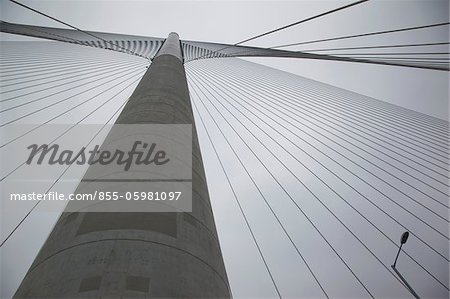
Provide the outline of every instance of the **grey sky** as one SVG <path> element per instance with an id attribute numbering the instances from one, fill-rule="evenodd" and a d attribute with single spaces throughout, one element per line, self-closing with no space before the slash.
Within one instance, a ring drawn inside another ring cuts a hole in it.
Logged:
<path id="1" fill-rule="evenodd" d="M 182 39 L 214 42 L 233 43 L 257 34 L 345 4 L 351 1 L 185 1 L 23 1 L 31 6 L 87 30 L 159 37 L 166 37 L 170 31 L 178 32 Z M 341 62 L 328 62 L 266 58 L 254 58 L 249 60 L 337 86 L 447 120 L 448 116 L 448 72 L 418 70 L 406 68 L 350 64 Z M 448 22 L 448 1 L 373 1 L 255 41 L 247 45 L 270 46 L 299 41 L 442 22 Z M 224 243 L 223 248 L 231 283 L 237 297 L 247 297 L 274 296 L 273 291 L 262 264 L 258 259 L 236 208 L 230 204 L 230 190 L 224 183 L 224 178 L 202 128 L 200 134 L 204 158 L 208 161 L 207 173 L 215 208 L 219 234 Z M 269 214 L 261 206 L 258 197 L 250 196 L 255 191 L 235 160 L 229 166 L 242 196 L 250 198 L 247 204 L 255 222 L 259 224 L 259 233 L 272 259 L 273 270 L 281 279 L 281 284 L 286 294 L 295 297 L 299 293 L 294 277 L 304 282 L 309 280 L 292 248 L 275 245 L 285 242 Z M 29 255 L 37 251 L 57 217 L 55 213 L 40 212 L 35 215 L 18 236 L 14 244 L 27 244 L 27 248 L 9 248 L 8 254 L 12 253 Z M 359 46 L 401 43 L 417 43 L 431 41 L 445 41 L 449 39 L 447 30 L 429 30 L 435 34 L 408 34 L 317 45 L 308 45 L 308 49 L 324 47 Z M 13 293 L 33 258 L 28 257 L 19 265 L 7 261 L 18 261 L 2 252 L 2 263 L 1 280 L 9 282 L 6 286 L 2 285 L 2 298 L 7 298 Z M 30 12 L 7 1 L 1 0 L 1 20 L 27 24 L 59 27 L 59 24 Z M 279 211 L 286 217 L 299 242 L 309 238 L 317 238 L 312 231 L 306 230 L 304 235 L 294 228 L 298 225 L 306 227 L 306 223 L 297 224 L 294 211 L 280 206 Z M 222 146 L 223 157 L 232 157 L 218 131 L 211 126 L 217 143 Z M 292 190 L 302 192 L 285 172 L 279 170 L 278 175 L 285 180 Z M 254 172 L 262 171 L 249 153 L 241 149 L 241 154 L 247 158 Z M 330 288 L 338 290 L 340 279 L 345 282 L 346 277 L 335 277 L 336 281 Z M 272 199 L 278 197 L 276 187 L 266 190 Z M 305 245 L 304 249 L 311 258 L 315 250 L 322 250 Z M 334 223 L 332 219 L 324 216 L 324 227 L 332 227 Z M 378 249 L 381 255 L 390 255 L 389 245 Z M 301 293 L 318 295 L 315 289 L 304 288 Z M 351 251 L 351 245 L 341 245 L 349 240 L 344 238 L 337 243 Z M 267 162 L 273 169 L 277 169 L 277 163 L 267 157 Z M 364 260 L 368 257 L 361 251 L 354 251 L 360 255 L 354 258 Z M 0 34 L 2 40 L 18 39 L 9 35 Z M 303 168 L 295 166 L 295 171 L 307 177 Z M 425 281 L 418 288 L 428 288 L 434 284 Z M 259 181 L 270 185 L 268 176 L 262 176 Z M 328 191 L 317 189 L 324 197 L 331 196 Z M 34 227 L 38 227 L 39 233 L 25 233 Z M 347 286 L 343 292 L 351 292 L 357 286 Z M 311 203 L 309 209 L 312 214 L 318 207 Z M 197 100 L 203 116 L 207 117 L 205 111 Z M 288 163 L 294 163 L 285 155 L 283 159 Z M 343 194 L 352 193 L 341 186 Z M 395 294 L 401 296 L 405 294 L 396 289 Z M 260 155 L 264 158 L 264 151 L 258 147 Z M 246 259 L 244 270 L 241 263 L 242 259 Z M 368 196 L 375 196 L 373 191 L 368 191 Z M 350 212 L 342 208 L 343 215 Z M 285 143 L 294 152 L 293 146 Z M 408 265 L 409 269 L 415 269 L 413 265 Z M 243 145 L 234 139 L 235 144 Z M 337 264 L 335 260 L 328 261 Z"/>

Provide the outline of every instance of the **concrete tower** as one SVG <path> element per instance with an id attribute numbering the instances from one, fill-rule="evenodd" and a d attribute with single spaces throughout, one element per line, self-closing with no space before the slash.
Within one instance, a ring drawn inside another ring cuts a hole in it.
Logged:
<path id="1" fill-rule="evenodd" d="M 202 160 L 198 143 L 183 62 L 183 58 L 178 35 L 171 32 L 116 121 L 117 124 L 192 124 L 192 213 L 158 212 L 153 213 L 139 212 L 93 212 L 83 213 L 64 212 L 31 266 L 15 295 L 15 298 L 133 298 L 184 297 L 227 298 L 231 296 L 210 204 Z"/>

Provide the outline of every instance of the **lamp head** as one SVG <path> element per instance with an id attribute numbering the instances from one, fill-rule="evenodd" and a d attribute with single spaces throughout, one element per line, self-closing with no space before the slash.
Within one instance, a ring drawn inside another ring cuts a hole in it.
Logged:
<path id="1" fill-rule="evenodd" d="M 409 232 L 404 232 L 401 237 L 401 244 L 405 244 L 406 243 L 409 236 Z"/>

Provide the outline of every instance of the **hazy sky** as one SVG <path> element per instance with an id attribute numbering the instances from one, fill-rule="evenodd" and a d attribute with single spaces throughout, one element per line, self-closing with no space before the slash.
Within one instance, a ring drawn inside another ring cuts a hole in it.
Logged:
<path id="1" fill-rule="evenodd" d="M 346 4 L 352 1 L 185 1 L 22 1 L 33 7 L 83 29 L 89 30 L 159 37 L 166 37 L 171 30 L 179 33 L 181 39 L 227 43 L 234 43 L 254 35 Z M 337 86 L 447 120 L 448 116 L 448 72 L 430 71 L 393 67 L 276 58 L 254 58 L 249 60 Z M 315 39 L 430 24 L 448 21 L 448 1 L 373 1 L 252 42 L 247 45 L 269 46 Z M 267 295 L 273 297 L 273 289 L 245 231 L 237 209 L 229 206 L 230 194 L 203 129 L 199 131 L 204 159 L 208 162 L 207 172 L 211 195 L 214 202 L 219 233 L 222 240 L 224 255 L 233 289 L 239 297 Z M 230 163 L 230 167 L 243 197 L 249 197 L 249 207 L 253 207 L 254 221 L 260 224 L 259 232 L 273 258 L 274 270 L 280 277 L 286 278 L 281 284 L 286 293 L 296 295 L 295 275 L 305 275 L 291 247 L 276 247 L 276 239 L 281 243 L 280 231 L 268 220 L 267 211 L 256 209 L 259 198 L 248 196 L 253 191 L 248 180 L 239 180 L 244 175 L 237 165 Z M 442 29 L 413 34 L 403 34 L 316 45 L 308 45 L 307 49 L 406 43 L 436 42 L 448 40 L 448 27 Z M 27 243 L 27 248 L 9 248 L 8 254 L 17 253 L 30 254 L 37 251 L 47 235 L 58 214 L 36 213 L 24 229 L 39 228 L 32 234 L 21 232 L 15 244 Z M 1 19 L 5 21 L 36 25 L 61 27 L 56 23 L 4 0 L 0 0 Z M 2 298 L 8 298 L 14 291 L 32 259 L 28 257 L 24 263 L 19 265 L 10 262 L 2 265 L 1 279 L 8 284 L 2 286 Z M 299 243 L 306 238 L 316 238 L 309 230 L 301 234 L 304 223 L 298 224 L 291 209 L 279 208 L 293 229 L 297 227 Z M 204 67 L 212 67 L 205 62 L 188 67 L 194 72 Z M 294 166 L 295 171 L 307 178 L 304 168 Z M 247 269 L 239 270 L 241 259 L 253 255 L 244 262 Z M 280 177 L 285 178 L 290 186 L 296 185 L 280 170 Z M 379 247 L 382 254 L 390 257 L 392 251 L 387 249 Z M 327 218 L 323 224 L 330 229 L 334 222 Z M 0 34 L 2 40 L 17 39 L 10 35 Z M 273 198 L 277 198 L 276 189 L 266 191 Z M 305 249 L 312 257 L 316 248 L 308 248 L 307 243 Z M 339 277 L 334 277 L 336 283 L 329 288 L 339 288 Z M 267 161 L 276 170 L 278 165 L 272 160 Z M 425 281 L 419 287 L 429 287 L 432 283 Z M 411 243 L 413 250 L 420 251 L 421 247 Z M 351 251 L 352 243 L 341 245 Z M 231 157 L 230 151 L 222 153 L 224 157 Z M 356 261 L 367 257 L 362 255 L 354 257 Z M 11 257 L 2 253 L 3 262 Z M 261 182 L 270 181 L 267 177 L 261 177 Z M 330 279 L 334 273 L 323 273 Z M 202 95 L 195 95 L 197 104 Z M 259 168 L 249 160 L 254 170 Z M 215 129 L 216 139 L 221 134 Z M 395 290 L 399 296 L 404 295 L 401 291 Z M 310 205 L 311 213 L 317 207 Z M 318 190 L 326 197 L 329 193 Z M 235 243 L 244 244 L 237 249 Z M 217 140 L 220 144 L 225 147 L 223 141 Z M 350 291 L 355 286 L 347 286 Z M 296 268 L 291 272 L 288 267 Z M 2 237 L 8 232 L 2 231 Z M 349 212 L 343 209 L 342 214 Z M 299 50 L 307 48 L 292 48 Z"/>

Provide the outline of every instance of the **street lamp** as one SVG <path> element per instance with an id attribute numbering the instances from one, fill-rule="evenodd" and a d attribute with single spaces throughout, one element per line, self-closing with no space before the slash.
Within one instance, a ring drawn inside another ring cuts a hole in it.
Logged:
<path id="1" fill-rule="evenodd" d="M 395 268 L 397 260 L 399 256 L 401 249 L 404 243 L 405 244 L 407 241 L 409 236 L 409 232 L 404 232 L 401 237 L 400 243 L 401 241 L 401 243 L 398 251 L 393 265 L 391 266 L 394 268 Z"/>
<path id="2" fill-rule="evenodd" d="M 400 241 L 401 243 L 398 251 L 393 265 L 391 265 L 391 266 L 396 273 L 403 282 L 407 288 L 415 298 L 419 298 L 419 296 L 418 295 L 401 274 L 396 268 L 396 263 L 398 259 L 402 247 L 407 241 L 409 236 L 409 232 L 404 232 L 401 237 Z"/>

